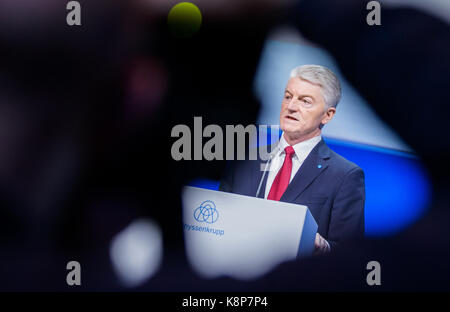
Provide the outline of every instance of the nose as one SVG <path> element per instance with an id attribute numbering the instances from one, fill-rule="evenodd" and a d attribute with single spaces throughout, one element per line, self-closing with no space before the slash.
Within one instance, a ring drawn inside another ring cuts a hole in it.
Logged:
<path id="1" fill-rule="evenodd" d="M 294 96 L 288 103 L 287 105 L 287 109 L 291 111 L 295 111 L 297 109 L 297 105 L 296 107 Z"/>

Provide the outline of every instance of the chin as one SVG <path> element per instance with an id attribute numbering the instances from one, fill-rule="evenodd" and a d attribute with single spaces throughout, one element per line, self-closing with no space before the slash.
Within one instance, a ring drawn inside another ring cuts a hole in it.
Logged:
<path id="1" fill-rule="evenodd" d="M 301 127 L 292 125 L 293 124 L 288 124 L 284 123 L 281 127 L 282 130 L 288 134 L 293 135 L 298 134 L 296 133 L 302 132 L 302 131 Z"/>
<path id="2" fill-rule="evenodd" d="M 283 130 L 286 136 L 287 136 L 292 139 L 301 136 L 301 132 L 297 130 L 298 131 L 290 131 L 290 129 L 285 129 L 287 130 Z"/>

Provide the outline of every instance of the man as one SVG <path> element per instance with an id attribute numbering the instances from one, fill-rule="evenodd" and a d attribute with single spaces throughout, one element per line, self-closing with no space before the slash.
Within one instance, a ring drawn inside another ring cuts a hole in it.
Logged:
<path id="1" fill-rule="evenodd" d="M 280 125 L 283 132 L 277 147 L 272 153 L 271 161 L 264 166 L 260 160 L 236 162 L 226 174 L 220 185 L 219 190 L 245 195 L 263 197 L 267 199 L 306 205 L 318 224 L 318 231 L 315 241 L 315 253 L 326 253 L 335 248 L 339 243 L 348 239 L 362 238 L 364 231 L 364 205 L 365 197 L 364 174 L 361 168 L 329 149 L 321 137 L 321 128 L 333 119 L 341 94 L 340 84 L 336 76 L 326 67 L 314 65 L 305 65 L 293 69 L 285 90 L 280 113 Z M 265 173 L 265 167 L 270 169 Z"/>

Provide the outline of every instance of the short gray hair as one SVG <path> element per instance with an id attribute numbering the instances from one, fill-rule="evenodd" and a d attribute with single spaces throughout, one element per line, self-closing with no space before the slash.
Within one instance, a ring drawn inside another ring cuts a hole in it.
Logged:
<path id="1" fill-rule="evenodd" d="M 299 78 L 305 80 L 314 84 L 320 85 L 322 89 L 322 94 L 324 98 L 327 107 L 336 107 L 341 97 L 341 88 L 340 83 L 336 75 L 329 69 L 323 66 L 317 65 L 303 65 L 295 68 L 291 71 L 290 78 Z"/>

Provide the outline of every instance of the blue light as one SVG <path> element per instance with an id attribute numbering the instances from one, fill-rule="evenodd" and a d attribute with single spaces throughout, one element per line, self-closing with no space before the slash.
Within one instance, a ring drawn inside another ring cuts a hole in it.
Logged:
<path id="1" fill-rule="evenodd" d="M 212 190 L 217 190 L 219 189 L 220 181 L 217 181 L 205 179 L 198 179 L 191 181 L 189 184 L 189 186 L 197 187 Z"/>
<path id="2" fill-rule="evenodd" d="M 378 148 L 345 142 L 326 140 L 329 147 L 339 154 L 357 164 L 364 170 L 365 176 L 366 197 L 365 210 L 365 231 L 367 236 L 382 236 L 395 234 L 416 222 L 423 216 L 430 202 L 431 194 L 431 184 L 424 168 L 418 158 L 406 153 L 394 153 L 390 150 Z"/>

